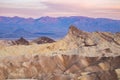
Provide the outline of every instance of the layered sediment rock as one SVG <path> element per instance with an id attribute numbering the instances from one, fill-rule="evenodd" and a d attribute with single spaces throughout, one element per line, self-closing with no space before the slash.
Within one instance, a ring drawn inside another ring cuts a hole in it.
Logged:
<path id="1" fill-rule="evenodd" d="M 17 51 L 13 51 L 16 53 L 19 52 L 20 47 L 24 47 L 24 52 L 31 52 L 31 54 L 28 53 L 24 54 L 21 53 L 16 56 L 11 56 L 1 57 L 0 60 L 0 80 L 11 79 L 29 79 L 48 80 L 118 80 L 118 69 L 120 69 L 120 47 L 119 40 L 120 42 L 120 37 L 119 33 L 115 33 L 101 32 L 95 32 L 91 33 L 82 31 L 73 26 L 71 26 L 69 30 L 67 35 L 63 39 L 53 43 L 45 45 L 36 45 L 35 49 L 32 48 L 35 48 L 31 45 L 27 46 L 28 47 L 23 46 L 19 46 L 19 47 L 15 46 L 8 47 L 4 49 L 6 52 L 10 52 L 6 50 L 8 49 L 11 50 L 16 48 L 17 47 Z"/>
<path id="2" fill-rule="evenodd" d="M 1 59 L 0 64 L 0 80 L 11 79 L 27 79 L 25 78 L 30 79 L 47 80 L 118 80 L 117 77 L 117 73 L 116 75 L 115 69 L 116 69 L 120 68 L 120 56 L 114 57 L 82 57 L 78 55 L 57 55 L 53 56 L 35 55 L 22 55 L 24 56 L 12 57 L 8 57 Z"/>

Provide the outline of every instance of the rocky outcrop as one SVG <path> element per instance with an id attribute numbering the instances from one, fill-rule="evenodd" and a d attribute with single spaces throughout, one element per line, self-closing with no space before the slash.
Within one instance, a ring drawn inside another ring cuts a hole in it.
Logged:
<path id="1" fill-rule="evenodd" d="M 110 43 L 108 44 L 115 43 L 117 45 L 119 45 L 120 38 L 120 34 L 118 33 L 103 32 L 92 32 L 94 33 L 86 32 L 82 31 L 78 29 L 74 26 L 70 26 L 68 33 L 65 38 L 65 39 L 74 41 L 75 42 L 76 41 L 78 43 L 84 43 L 85 46 L 92 46 L 96 45 L 96 46 L 102 43 Z M 81 44 L 78 45 L 81 46 Z"/>
<path id="2" fill-rule="evenodd" d="M 0 40 L 0 46 L 12 46 L 13 45 L 13 41 L 11 40 Z"/>
<path id="3" fill-rule="evenodd" d="M 0 80 L 11 79 L 29 79 L 48 80 L 118 80 L 118 71 L 120 68 L 120 44 L 119 46 L 120 37 L 119 33 L 115 33 L 101 32 L 93 32 L 91 33 L 82 31 L 78 29 L 74 26 L 70 26 L 68 33 L 63 39 L 53 43 L 49 44 L 36 45 L 20 46 L 13 46 L 7 47 L 0 49 L 0 54 L 1 52 L 6 55 L 10 53 L 13 49 L 13 51 L 9 56 L 1 57 L 0 60 Z M 23 44 L 24 44 L 28 43 L 23 39 L 21 39 L 17 41 Z M 12 54 L 16 55 L 18 56 L 11 56 Z"/>
<path id="4" fill-rule="evenodd" d="M 52 39 L 47 37 L 42 37 L 38 38 L 32 41 L 32 43 L 42 44 L 47 43 L 51 43 L 56 42 Z"/>
<path id="5" fill-rule="evenodd" d="M 119 55 L 120 47 L 119 43 L 120 39 L 120 37 L 119 33 L 102 32 L 85 32 L 78 29 L 74 26 L 71 26 L 69 29 L 68 33 L 65 37 L 59 44 L 63 45 L 61 44 L 65 45 L 65 48 L 63 48 L 67 50 L 71 49 L 69 50 L 74 49 L 78 49 L 78 50 L 80 54 L 84 54 L 89 55 L 89 54 L 95 56 L 93 55 L 97 55 L 101 56 L 99 54 L 107 56 L 112 55 Z M 56 43 L 55 47 L 57 45 Z"/>
<path id="6" fill-rule="evenodd" d="M 0 46 L 7 46 L 20 45 L 28 45 L 34 43 L 39 44 L 52 43 L 56 41 L 52 39 L 47 37 L 41 37 L 31 41 L 32 42 L 30 42 L 22 37 L 20 39 L 16 40 L 0 40 Z"/>
<path id="7" fill-rule="evenodd" d="M 29 45 L 29 41 L 28 41 L 22 37 L 20 39 L 16 40 L 0 40 L 0 46 L 7 46 L 20 45 Z"/>
<path id="8" fill-rule="evenodd" d="M 18 44 L 27 45 L 29 46 L 28 47 L 24 46 L 15 46 L 17 47 L 12 46 L 8 47 L 4 47 L 0 48 L 0 51 L 2 51 L 0 55 L 3 54 L 11 55 L 13 54 L 17 54 L 19 55 L 24 53 L 28 53 L 35 54 L 33 53 L 46 54 L 55 54 L 53 53 L 62 54 L 68 54 L 69 51 L 69 54 L 78 54 L 82 56 L 88 56 L 92 57 L 97 56 L 107 56 L 105 57 L 111 56 L 115 56 L 120 55 L 120 44 L 119 46 L 120 37 L 119 33 L 102 32 L 85 32 L 78 29 L 74 26 L 70 26 L 68 33 L 64 38 L 60 40 L 55 42 L 45 37 L 32 41 L 39 44 L 41 44 L 42 45 L 28 45 L 29 43 L 29 42 L 22 38 L 20 40 L 14 41 L 14 44 Z M 48 44 L 42 44 L 40 43 L 45 43 L 47 42 Z M 50 44 L 48 42 L 53 42 L 55 43 L 50 43 Z"/>
<path id="9" fill-rule="evenodd" d="M 13 42 L 14 45 L 29 45 L 29 41 L 28 41 L 22 37 L 21 38 Z"/>
<path id="10" fill-rule="evenodd" d="M 13 57 L 9 58 L 7 57 L 3 59 L 0 60 L 0 80 L 11 79 L 17 79 L 19 78 L 30 79 L 47 80 L 83 80 L 118 80 L 117 77 L 117 73 L 116 75 L 115 69 L 116 69 L 120 68 L 120 56 L 114 57 L 84 57 L 77 55 L 57 55 L 53 56 L 35 55 L 22 55 L 24 56 Z"/>

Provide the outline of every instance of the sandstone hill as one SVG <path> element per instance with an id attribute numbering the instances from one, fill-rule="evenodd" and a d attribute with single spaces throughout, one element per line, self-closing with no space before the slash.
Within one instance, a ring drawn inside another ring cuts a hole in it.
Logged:
<path id="1" fill-rule="evenodd" d="M 13 41 L 11 40 L 0 40 L 0 46 L 3 46 L 1 47 L 6 46 L 12 46 L 13 45 Z"/>
<path id="2" fill-rule="evenodd" d="M 99 32 L 93 32 L 91 33 L 82 31 L 78 29 L 74 26 L 70 26 L 68 33 L 64 38 L 58 41 L 51 43 L 41 44 L 23 45 L 3 46 L 0 47 L 0 80 L 11 79 L 16 79 L 20 78 L 21 79 L 28 79 L 47 80 L 118 80 L 119 77 L 120 79 L 120 33 Z"/>
<path id="3" fill-rule="evenodd" d="M 56 41 L 50 38 L 46 37 L 43 36 L 43 37 L 38 38 L 31 41 L 29 41 L 26 39 L 22 37 L 16 40 L 0 40 L 0 46 L 8 46 L 21 45 L 30 45 L 35 43 L 38 44 L 52 43 Z"/>
<path id="4" fill-rule="evenodd" d="M 20 45 L 29 45 L 29 41 L 28 41 L 22 37 L 20 39 L 16 40 L 0 40 L 0 46 L 7 46 Z"/>

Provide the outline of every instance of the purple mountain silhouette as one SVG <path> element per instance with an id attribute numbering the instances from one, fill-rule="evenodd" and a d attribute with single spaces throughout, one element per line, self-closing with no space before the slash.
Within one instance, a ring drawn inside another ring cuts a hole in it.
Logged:
<path id="1" fill-rule="evenodd" d="M 59 38 L 64 36 L 67 32 L 68 29 L 70 25 L 74 25 L 80 29 L 83 30 L 91 32 L 95 31 L 99 31 L 114 32 L 112 33 L 116 32 L 120 32 L 120 20 L 115 20 L 103 18 L 92 18 L 80 16 L 63 17 L 55 17 L 57 18 L 51 17 L 42 17 L 37 19 L 29 18 L 25 18 L 14 16 L 16 17 L 8 17 L 0 16 L 0 38 L 6 38 L 10 37 L 13 38 L 22 37 L 20 36 L 25 37 L 29 37 L 27 38 L 42 36 L 47 36 L 55 38 Z"/>

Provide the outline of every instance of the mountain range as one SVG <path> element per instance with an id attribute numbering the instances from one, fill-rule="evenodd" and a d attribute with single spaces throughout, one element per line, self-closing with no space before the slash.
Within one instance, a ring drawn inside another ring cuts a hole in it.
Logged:
<path id="1" fill-rule="evenodd" d="M 68 29 L 70 25 L 73 25 L 78 27 L 79 29 L 90 32 L 99 31 L 104 32 L 102 31 L 106 32 L 110 32 L 114 33 L 116 32 L 120 32 L 120 20 L 115 20 L 104 18 L 94 18 L 79 16 L 63 17 L 51 17 L 45 16 L 47 17 L 41 17 L 36 19 L 30 18 L 25 18 L 14 16 L 16 17 L 10 17 L 0 16 L 0 38 L 18 38 L 20 37 L 31 38 L 43 36 L 48 36 L 54 38 L 54 39 L 64 37 L 62 36 L 66 35 Z"/>

